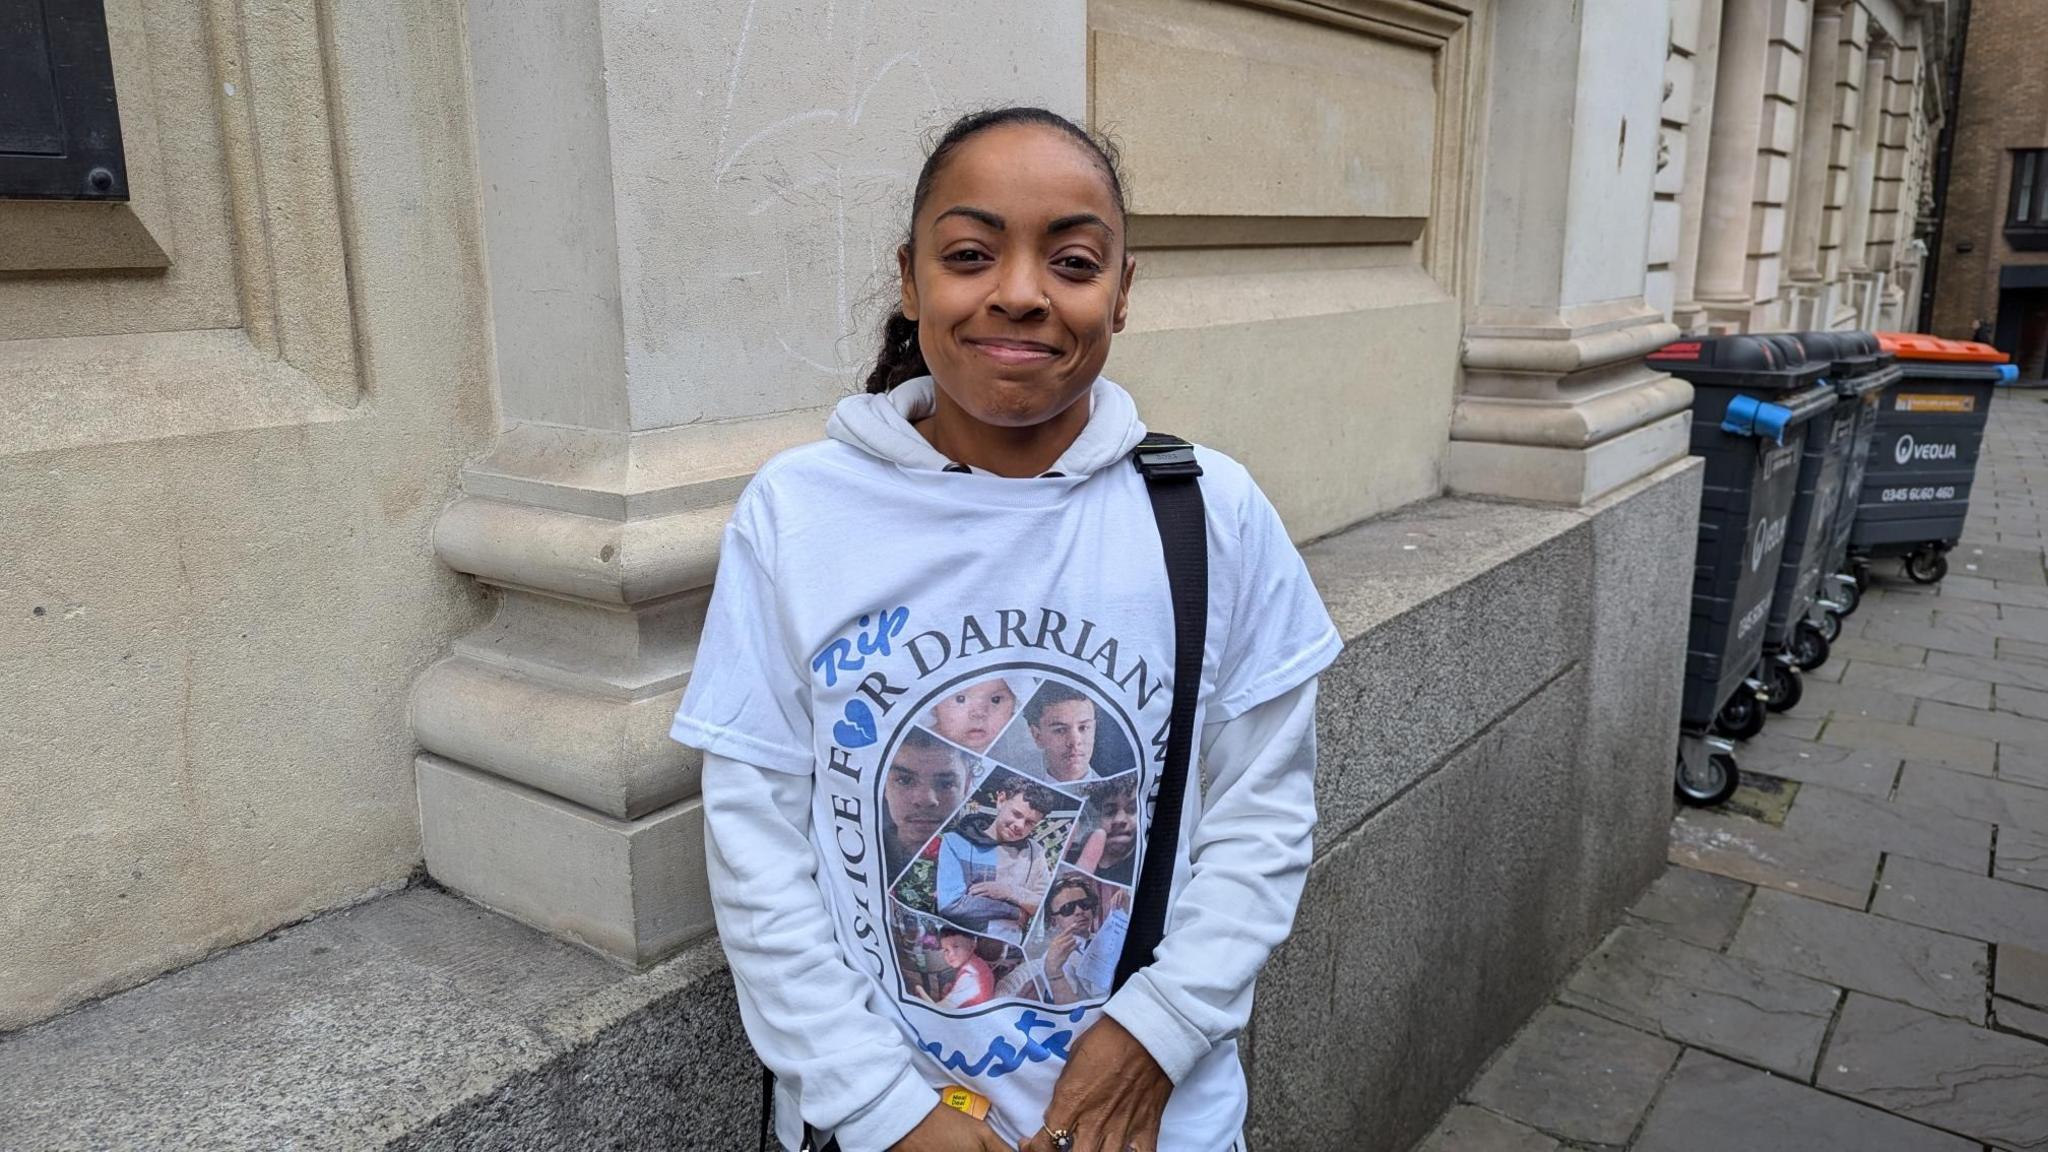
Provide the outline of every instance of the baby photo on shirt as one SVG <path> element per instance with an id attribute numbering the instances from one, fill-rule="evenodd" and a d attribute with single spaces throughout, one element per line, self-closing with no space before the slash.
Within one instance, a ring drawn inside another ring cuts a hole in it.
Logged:
<path id="1" fill-rule="evenodd" d="M 989 753 L 998 762 L 1057 787 L 1072 789 L 1090 780 L 1111 777 L 1136 768 L 1133 745 L 1113 712 L 1089 691 L 1059 679 L 1047 679 L 1035 689 L 1008 728 L 994 744 Z"/>
<path id="2" fill-rule="evenodd" d="M 1011 671 L 962 685 L 942 695 L 919 720 L 928 730 L 971 753 L 985 754 L 1011 724 L 1020 707 L 1020 693 L 1027 695 L 1036 690 L 1037 678 Z"/>
<path id="3" fill-rule="evenodd" d="M 1018 945 L 1037 912 L 1082 802 L 1078 796 L 1048 786 L 1001 767 L 993 767 L 979 783 L 959 814 L 946 824 L 933 845 L 906 867 L 891 891 L 895 899 L 910 910 L 937 916 L 969 931 Z"/>

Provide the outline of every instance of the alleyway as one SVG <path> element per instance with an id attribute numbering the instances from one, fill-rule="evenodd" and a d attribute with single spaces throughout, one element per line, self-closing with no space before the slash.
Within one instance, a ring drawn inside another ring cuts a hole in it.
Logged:
<path id="1" fill-rule="evenodd" d="M 1832 661 L 1808 677 L 1804 702 L 1739 751 L 1747 783 L 1726 811 L 1681 811 L 1672 827 L 1669 870 L 1465 1094 L 1422 1152 L 1509 1152 L 1625 1148 L 1648 1152 L 1955 1152 L 2048 1149 L 2048 574 L 2048 392 L 2014 391 L 1997 399 L 1967 534 L 1939 591 L 1908 584 L 1884 561 L 1862 609 L 1848 621 Z"/>

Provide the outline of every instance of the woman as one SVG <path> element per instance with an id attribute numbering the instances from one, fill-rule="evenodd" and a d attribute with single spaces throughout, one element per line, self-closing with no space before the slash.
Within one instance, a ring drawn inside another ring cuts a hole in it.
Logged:
<path id="1" fill-rule="evenodd" d="M 751 1041 L 776 1077 L 776 1136 L 794 1149 L 808 1124 L 849 1152 L 1223 1151 L 1237 1147 L 1248 1100 L 1234 1039 L 1248 1019 L 1256 974 L 1288 930 L 1310 858 L 1314 764 L 1314 679 L 1340 649 L 1334 630 L 1276 514 L 1239 464 L 1200 449 L 1209 559 L 1208 644 L 1198 691 L 1203 779 L 1189 778 L 1166 935 L 1147 964 L 1113 994 L 1057 1008 L 1014 994 L 955 1012 L 916 996 L 885 928 L 901 906 L 882 865 L 882 778 L 905 734 L 937 703 L 997 677 L 1062 675 L 1104 705 L 1097 723 L 1147 751 L 1170 711 L 1175 632 L 1158 532 L 1131 450 L 1146 433 L 1129 395 L 1101 375 L 1113 335 L 1126 324 L 1133 273 L 1123 192 L 1111 152 L 1072 122 L 1042 109 L 1008 108 L 963 118 L 942 135 L 920 172 L 898 264 L 902 292 L 865 394 L 841 401 L 821 442 L 788 452 L 762 467 L 734 510 L 694 673 L 672 732 L 702 750 L 707 852 L 715 911 Z M 985 1118 L 940 1105 L 940 1092 L 958 1085 L 989 1104 Z M 1142 797 L 1162 767 L 1148 758 Z M 1067 839 L 1079 819 L 1047 824 Z"/>

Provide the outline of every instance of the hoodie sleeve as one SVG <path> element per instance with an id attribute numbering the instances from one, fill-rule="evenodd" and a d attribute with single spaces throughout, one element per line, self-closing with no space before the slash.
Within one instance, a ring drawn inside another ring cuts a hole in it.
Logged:
<path id="1" fill-rule="evenodd" d="M 1176 896 L 1155 961 L 1139 971 L 1106 1003 L 1105 1012 L 1127 1028 L 1178 1084 L 1216 1044 L 1240 1032 L 1249 1019 L 1254 981 L 1275 947 L 1288 936 L 1313 852 L 1316 682 L 1313 678 L 1230 718 L 1204 725 L 1202 755 L 1210 780 L 1190 842 L 1191 874 Z"/>
<path id="2" fill-rule="evenodd" d="M 817 856 L 809 835 L 813 777 L 764 768 L 707 751 L 703 775 L 707 867 L 717 927 L 733 975 L 743 1024 L 760 1059 L 795 1095 L 803 1121 L 835 1137 L 845 1152 L 880 1152 L 900 1140 L 938 1104 L 937 1094 L 914 1069 L 911 1052 L 896 1024 L 868 1010 L 868 982 L 848 965 L 833 935 L 833 919 L 819 885 Z"/>

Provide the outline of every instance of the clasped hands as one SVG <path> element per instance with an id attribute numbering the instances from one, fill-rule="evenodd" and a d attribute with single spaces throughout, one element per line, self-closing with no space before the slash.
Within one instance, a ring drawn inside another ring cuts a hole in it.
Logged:
<path id="1" fill-rule="evenodd" d="M 1076 1042 L 1056 1085 L 1046 1116 L 1049 1124 L 1062 1127 L 1071 1134 L 1070 1152 L 1158 1152 L 1159 1124 L 1173 1085 L 1151 1054 L 1114 1019 L 1104 1015 Z M 1016 1150 L 1006 1143 L 985 1122 L 940 1105 L 890 1151 L 895 1152 L 1058 1152 L 1047 1129 L 1038 1130 Z"/>

